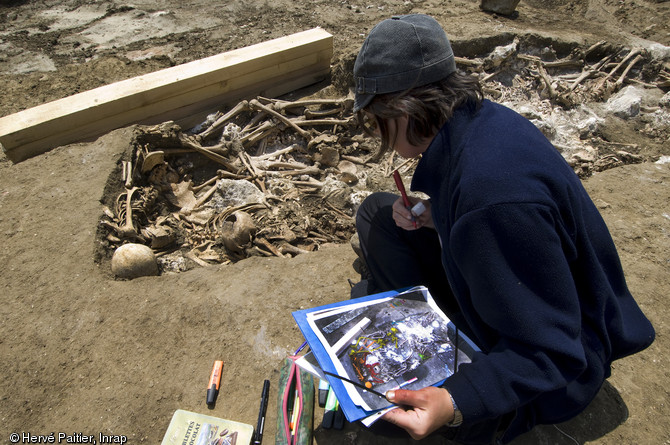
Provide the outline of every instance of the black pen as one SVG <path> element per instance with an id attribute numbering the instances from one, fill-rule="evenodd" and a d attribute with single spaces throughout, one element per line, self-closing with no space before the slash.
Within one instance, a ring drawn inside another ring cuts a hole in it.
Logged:
<path id="1" fill-rule="evenodd" d="M 269 391 L 270 381 L 265 379 L 262 391 L 258 420 L 253 443 L 256 445 L 260 445 L 262 441 L 263 432 L 268 401 L 269 395 Z"/>
<path id="2" fill-rule="evenodd" d="M 354 381 L 342 376 L 324 370 L 323 372 L 327 375 L 334 377 L 347 382 L 357 387 L 376 395 L 382 398 L 386 399 L 386 396 L 383 394 L 370 388 L 369 388 L 362 384 Z"/>

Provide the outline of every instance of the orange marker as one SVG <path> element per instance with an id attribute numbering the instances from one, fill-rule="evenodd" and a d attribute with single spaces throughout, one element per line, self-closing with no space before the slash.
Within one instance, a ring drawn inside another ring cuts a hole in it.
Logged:
<path id="1" fill-rule="evenodd" d="M 222 372 L 223 365 L 223 361 L 217 360 L 214 364 L 210 378 L 209 383 L 207 390 L 206 403 L 210 405 L 214 404 L 218 395 Z"/>

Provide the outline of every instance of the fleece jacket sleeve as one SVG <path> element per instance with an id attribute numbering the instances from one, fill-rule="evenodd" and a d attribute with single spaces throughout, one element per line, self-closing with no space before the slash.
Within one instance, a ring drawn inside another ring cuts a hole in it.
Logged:
<path id="1" fill-rule="evenodd" d="M 479 320 L 470 320 L 471 324 L 481 323 L 489 344 L 488 353 L 479 355 L 472 363 L 460 367 L 459 372 L 448 379 L 446 386 L 456 400 L 466 420 L 476 421 L 499 416 L 529 402 L 540 394 L 563 387 L 581 373 L 587 364 L 580 337 L 580 305 L 566 253 L 572 249 L 570 237 L 549 207 L 531 203 L 495 205 L 469 212 L 456 221 L 449 236 L 449 250 L 470 295 L 471 308 L 467 311 Z"/>

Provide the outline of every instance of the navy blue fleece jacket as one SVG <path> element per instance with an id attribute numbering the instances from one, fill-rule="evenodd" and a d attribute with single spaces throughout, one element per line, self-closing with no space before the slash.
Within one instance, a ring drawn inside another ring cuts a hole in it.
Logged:
<path id="1" fill-rule="evenodd" d="M 485 100 L 482 107 L 474 114 L 461 110 L 442 128 L 423 155 L 414 175 L 412 189 L 424 192 L 431 197 L 433 220 L 443 245 L 443 265 L 465 321 L 463 328 L 483 350 L 472 363 L 463 365 L 445 384 L 461 409 L 466 423 L 498 417 L 507 413 L 517 413 L 506 436 L 512 437 L 532 428 L 534 424 L 564 421 L 584 409 L 609 375 L 611 361 L 646 348 L 654 340 L 654 329 L 641 311 L 628 290 L 618 255 L 608 229 L 578 178 L 561 155 L 532 123 L 508 108 Z"/>

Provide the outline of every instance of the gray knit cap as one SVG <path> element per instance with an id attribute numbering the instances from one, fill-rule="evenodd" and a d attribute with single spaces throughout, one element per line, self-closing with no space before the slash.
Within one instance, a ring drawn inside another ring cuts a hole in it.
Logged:
<path id="1" fill-rule="evenodd" d="M 453 51 L 446 34 L 437 21 L 430 16 L 419 14 L 395 16 L 379 23 L 371 30 L 360 50 L 354 65 L 354 76 L 356 85 L 354 113 L 368 105 L 375 95 L 403 91 L 443 79 L 456 70 Z"/>

